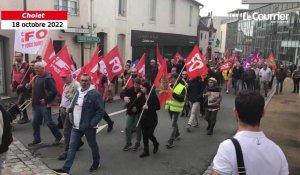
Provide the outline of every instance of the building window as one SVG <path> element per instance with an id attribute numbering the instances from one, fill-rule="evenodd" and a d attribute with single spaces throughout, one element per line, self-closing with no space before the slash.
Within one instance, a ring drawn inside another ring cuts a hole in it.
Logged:
<path id="1" fill-rule="evenodd" d="M 203 33 L 201 31 L 200 36 L 201 41 L 203 38 Z"/>
<path id="2" fill-rule="evenodd" d="M 127 11 L 127 0 L 119 0 L 119 8 L 118 12 L 119 16 L 126 17 Z"/>
<path id="3" fill-rule="evenodd" d="M 77 15 L 80 13 L 78 12 L 79 8 L 78 1 L 71 0 L 69 3 L 69 7 L 68 10 L 70 15 Z"/>
<path id="4" fill-rule="evenodd" d="M 55 10 L 68 11 L 68 14 L 71 15 L 79 15 L 79 0 L 55 0 L 54 8 Z"/>
<path id="5" fill-rule="evenodd" d="M 189 26 L 192 26 L 192 22 L 193 18 L 192 20 L 193 14 L 193 6 L 190 6 L 189 13 Z"/>
<path id="6" fill-rule="evenodd" d="M 118 34 L 117 37 L 117 42 L 120 55 L 124 60 L 125 57 L 126 42 L 126 35 L 122 34 Z"/>
<path id="7" fill-rule="evenodd" d="M 150 7 L 149 5 L 150 9 L 150 14 L 149 17 L 150 15 L 150 20 L 153 21 L 157 20 L 156 19 L 156 0 L 150 0 Z"/>
<path id="8" fill-rule="evenodd" d="M 170 24 L 175 24 L 176 9 L 176 0 L 171 0 L 171 4 L 170 19 Z"/>

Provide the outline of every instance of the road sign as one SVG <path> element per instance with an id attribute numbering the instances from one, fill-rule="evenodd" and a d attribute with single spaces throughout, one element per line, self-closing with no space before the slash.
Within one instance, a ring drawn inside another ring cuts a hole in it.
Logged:
<path id="1" fill-rule="evenodd" d="M 76 42 L 81 43 L 82 42 L 86 43 L 90 43 L 94 42 L 95 43 L 99 43 L 100 42 L 100 38 L 99 37 L 89 36 L 83 36 L 77 35 L 76 38 Z"/>

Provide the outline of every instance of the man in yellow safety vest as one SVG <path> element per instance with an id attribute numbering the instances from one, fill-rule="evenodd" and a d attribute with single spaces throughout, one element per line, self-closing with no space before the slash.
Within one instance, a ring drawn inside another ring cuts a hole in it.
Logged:
<path id="1" fill-rule="evenodd" d="M 167 101 L 166 102 L 165 109 L 168 110 L 170 117 L 172 121 L 172 132 L 167 144 L 166 147 L 169 149 L 174 147 L 173 142 L 175 139 L 179 139 L 180 137 L 180 135 L 178 127 L 178 123 L 177 123 L 179 115 L 183 110 L 184 106 L 186 100 L 187 90 L 183 82 L 181 82 L 181 80 L 176 81 L 178 77 L 178 74 L 176 73 L 172 73 L 170 79 L 171 83 L 170 86 L 173 90 L 172 96 L 173 98 Z"/>

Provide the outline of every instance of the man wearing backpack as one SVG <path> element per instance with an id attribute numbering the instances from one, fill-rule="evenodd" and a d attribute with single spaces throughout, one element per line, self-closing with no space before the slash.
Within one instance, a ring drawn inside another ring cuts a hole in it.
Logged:
<path id="1" fill-rule="evenodd" d="M 222 175 L 226 174 L 235 175 L 241 174 L 254 175 L 289 175 L 288 163 L 284 154 L 278 145 L 268 138 L 260 128 L 260 121 L 264 114 L 265 99 L 258 91 L 247 91 L 239 92 L 235 99 L 235 105 L 233 112 L 238 125 L 238 131 L 232 139 L 227 139 L 220 144 L 216 155 L 213 161 L 213 171 L 212 175 Z"/>
<path id="2" fill-rule="evenodd" d="M 10 116 L 6 110 L 4 108 L 2 104 L 2 102 L 0 99 L 0 154 L 7 152 L 8 150 L 9 145 L 11 144 L 13 140 L 11 126 L 11 120 Z"/>

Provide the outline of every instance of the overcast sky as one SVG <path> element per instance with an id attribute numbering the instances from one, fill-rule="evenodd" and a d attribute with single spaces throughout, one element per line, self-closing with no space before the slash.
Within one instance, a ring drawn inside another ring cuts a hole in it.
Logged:
<path id="1" fill-rule="evenodd" d="M 202 16 L 206 16 L 209 14 L 207 13 L 211 11 L 213 12 L 213 16 L 227 16 L 227 13 L 234 10 L 239 9 L 243 9 L 248 8 L 248 5 L 242 5 L 242 0 L 196 0 L 198 1 L 205 6 L 204 7 L 204 8 L 200 10 L 200 15 Z"/>

